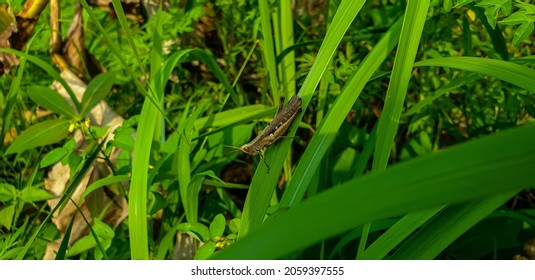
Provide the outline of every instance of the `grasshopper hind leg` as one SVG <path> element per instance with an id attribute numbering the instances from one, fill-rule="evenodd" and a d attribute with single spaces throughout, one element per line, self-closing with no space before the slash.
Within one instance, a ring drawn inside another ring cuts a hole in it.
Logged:
<path id="1" fill-rule="evenodd" d="M 269 175 L 270 170 L 270 166 L 268 165 L 263 151 L 259 151 L 261 152 L 259 154 L 262 160 L 266 166 L 267 168 L 267 172 Z"/>

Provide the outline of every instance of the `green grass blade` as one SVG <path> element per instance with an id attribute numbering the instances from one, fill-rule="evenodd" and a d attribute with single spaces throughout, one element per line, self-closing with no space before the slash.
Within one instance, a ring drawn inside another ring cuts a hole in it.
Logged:
<path id="1" fill-rule="evenodd" d="M 393 249 L 397 246 L 408 236 L 420 227 L 440 211 L 444 207 L 435 207 L 437 208 L 428 209 L 421 211 L 413 212 L 406 215 L 397 222 L 376 240 L 363 252 L 359 256 L 360 259 L 382 259 Z"/>
<path id="2" fill-rule="evenodd" d="M 420 231 L 401 247 L 397 250 L 393 256 L 394 259 L 433 259 L 449 245 L 465 232 L 506 202 L 518 192 L 512 191 L 463 204 L 451 206 L 441 213 L 428 225 Z"/>
<path id="3" fill-rule="evenodd" d="M 152 102 L 147 99 L 145 99 L 139 120 L 133 154 L 131 183 L 129 195 L 129 211 L 128 215 L 131 252 L 131 258 L 135 260 L 145 260 L 149 259 L 148 245 L 147 214 L 148 168 L 150 155 L 155 128 L 154 124 L 158 122 L 159 116 L 159 112 Z"/>
<path id="4" fill-rule="evenodd" d="M 535 92 L 535 70 L 512 62 L 485 58 L 471 57 L 452 57 L 448 58 L 439 58 L 420 61 L 414 64 L 415 67 L 429 66 L 446 67 L 464 70 L 484 75 L 488 75 L 520 87 L 525 89 L 531 92 Z"/>
<path id="5" fill-rule="evenodd" d="M 347 182 L 319 194 L 292 208 L 266 224 L 262 229 L 240 239 L 237 243 L 215 255 L 215 259 L 264 259 L 281 258 L 290 253 L 365 223 L 414 211 L 473 200 L 487 196 L 520 190 L 535 185 L 535 177 L 531 174 L 535 167 L 535 125 L 526 125 L 458 145 L 448 149 L 395 165 L 382 172 L 373 173 Z"/>
<path id="6" fill-rule="evenodd" d="M 127 21 L 126 17 L 122 8 L 122 5 L 120 0 L 112 0 L 112 3 L 114 11 L 121 26 L 125 34 L 129 44 L 133 51 L 136 59 L 137 60 L 138 68 L 139 73 L 143 73 L 142 76 L 145 76 L 145 70 L 135 43 L 128 24 Z M 157 65 L 152 65 L 155 66 Z"/>
<path id="7" fill-rule="evenodd" d="M 249 231 L 253 231 L 261 226 L 268 205 L 270 201 L 284 161 L 288 152 L 291 143 L 290 139 L 286 139 L 267 150 L 265 156 L 266 160 L 271 167 L 271 171 L 268 175 L 266 165 L 260 165 L 255 172 L 246 200 L 243 213 L 240 230 L 240 236 L 245 236 Z M 324 43 L 321 47 L 317 57 L 299 92 L 299 96 L 302 98 L 303 110 L 305 110 L 324 72 L 338 45 L 342 39 L 346 31 L 365 1 L 344 1 L 339 7 L 331 25 L 326 34 Z M 301 113 L 289 130 L 288 135 L 291 136 L 295 135 L 297 127 L 296 123 L 300 121 L 303 113 Z"/>
<path id="8" fill-rule="evenodd" d="M 387 57 L 397 43 L 402 21 L 399 19 L 376 45 L 370 54 L 361 63 L 354 74 L 344 87 L 340 95 L 332 106 L 325 119 L 313 136 L 298 164 L 294 172 L 293 178 L 287 187 L 280 202 L 280 208 L 289 207 L 300 202 L 308 187 L 313 178 L 313 175 L 321 164 L 321 160 L 329 149 L 336 137 L 338 131 L 349 111 L 359 96 L 361 91 L 377 69 Z"/>
<path id="9" fill-rule="evenodd" d="M 274 101 L 275 105 L 278 105 L 280 95 L 278 83 L 279 82 L 277 72 L 276 61 L 275 48 L 275 44 L 273 40 L 273 32 L 271 26 L 271 15 L 269 7 L 269 4 L 267 0 L 258 1 L 261 22 L 262 34 L 262 44 L 261 44 L 263 56 L 263 60 L 266 65 L 267 73 L 269 77 L 269 82 L 271 91 Z"/>
<path id="10" fill-rule="evenodd" d="M 421 1 L 409 1 L 407 7 L 401 32 L 398 50 L 395 59 L 392 74 L 385 101 L 385 104 L 379 120 L 377 134 L 377 141 L 372 170 L 377 171 L 385 169 L 387 165 L 391 150 L 393 141 L 398 128 L 398 125 L 413 67 L 415 57 L 417 52 L 429 5 L 429 0 Z"/>
<path id="11" fill-rule="evenodd" d="M 292 10 L 290 1 L 283 1 L 279 1 L 280 19 L 280 37 L 281 49 L 284 50 L 294 45 L 294 36 Z M 281 72 L 282 80 L 281 78 L 282 89 L 285 94 L 289 97 L 295 95 L 296 91 L 295 66 L 295 52 L 291 50 L 282 60 L 280 66 L 282 70 Z M 281 54 L 279 52 L 277 55 Z"/>

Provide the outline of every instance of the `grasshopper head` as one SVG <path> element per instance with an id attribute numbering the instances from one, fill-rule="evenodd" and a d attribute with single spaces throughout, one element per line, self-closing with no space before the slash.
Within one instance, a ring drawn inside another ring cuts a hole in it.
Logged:
<path id="1" fill-rule="evenodd" d="M 241 151 L 247 154 L 254 156 L 258 155 L 260 152 L 260 150 L 255 148 L 253 144 L 248 143 L 243 145 L 240 148 Z"/>

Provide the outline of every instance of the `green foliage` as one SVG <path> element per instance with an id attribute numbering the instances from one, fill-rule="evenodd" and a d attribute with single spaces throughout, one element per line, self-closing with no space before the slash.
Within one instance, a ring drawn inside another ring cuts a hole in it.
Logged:
<path id="1" fill-rule="evenodd" d="M 115 18 L 81 0 L 86 16 L 86 48 L 108 71 L 88 80 L 88 86 L 80 101 L 46 56 L 47 28 L 34 36 L 35 43 L 23 51 L 0 49 L 21 59 L 21 65 L 0 78 L 1 142 L 0 154 L 0 259 L 42 259 L 47 242 L 61 238 L 50 217 L 65 206 L 88 170 L 109 171 L 89 183 L 77 204 L 89 203 L 98 192 L 128 200 L 128 221 L 115 226 L 104 218 L 111 204 L 92 209 L 89 233 L 76 240 L 62 237 L 57 259 L 171 259 L 184 252 L 176 252 L 177 235 L 192 241 L 189 257 L 197 259 L 273 258 L 312 259 L 510 259 L 522 253 L 523 244 L 533 235 L 535 223 L 533 205 L 525 201 L 532 195 L 534 158 L 535 81 L 533 38 L 535 11 L 534 5 L 512 0 L 420 1 L 329 1 L 323 7 L 288 1 L 184 1 L 145 15 L 145 23 L 129 21 L 119 0 L 112 0 Z M 281 95 L 290 96 L 300 94 L 304 105 L 285 138 L 265 150 L 269 173 L 262 160 L 233 151 L 257 135 L 273 118 Z M 69 166 L 70 176 L 58 205 L 51 210 L 45 202 L 52 197 L 42 186 L 54 164 Z M 107 140 L 109 128 L 90 123 L 90 111 L 103 100 L 126 119 Z M 68 100 L 49 87 L 51 79 L 59 81 L 67 90 Z M 52 114 L 44 118 L 25 118 L 39 106 Z M 75 230 L 74 217 L 67 217 L 68 233 Z M 77 133 L 83 140 L 77 143 L 71 133 Z"/>
<path id="2" fill-rule="evenodd" d="M 535 29 L 535 5 L 527 3 L 515 2 L 512 0 L 477 0 L 475 1 L 472 0 L 468 1 L 458 1 L 458 6 L 465 5 L 474 2 L 476 7 L 480 7 L 484 9 L 484 13 L 491 27 L 494 29 L 500 16 L 505 17 L 499 21 L 501 24 L 508 25 L 518 25 L 513 36 L 512 45 L 517 46 L 523 41 L 529 38 Z M 518 9 L 513 12 L 513 4 Z"/>
<path id="3" fill-rule="evenodd" d="M 54 144 L 66 138 L 69 133 L 70 121 L 66 120 L 49 120 L 37 124 L 24 131 L 8 148 L 5 152 L 5 155 L 16 153 L 20 153 L 27 150 L 52 144 Z"/>

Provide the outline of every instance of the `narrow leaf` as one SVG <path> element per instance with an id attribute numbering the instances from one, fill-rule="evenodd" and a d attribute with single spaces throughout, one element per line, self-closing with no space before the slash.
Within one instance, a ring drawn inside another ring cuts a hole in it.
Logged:
<path id="1" fill-rule="evenodd" d="M 113 71 L 103 73 L 95 77 L 88 85 L 84 94 L 82 101 L 82 109 L 79 116 L 84 116 L 95 106 L 100 102 L 109 94 L 114 83 L 116 79 L 117 73 Z"/>
<path id="2" fill-rule="evenodd" d="M 20 153 L 27 150 L 56 143 L 64 139 L 68 136 L 69 132 L 70 121 L 66 120 L 47 120 L 30 127 L 21 134 L 8 148 L 5 154 Z"/>
<path id="3" fill-rule="evenodd" d="M 41 86 L 31 86 L 28 90 L 28 94 L 31 99 L 36 103 L 41 106 L 54 112 L 69 118 L 74 118 L 75 114 L 73 110 L 69 104 L 60 94 L 53 90 L 47 87 Z"/>

